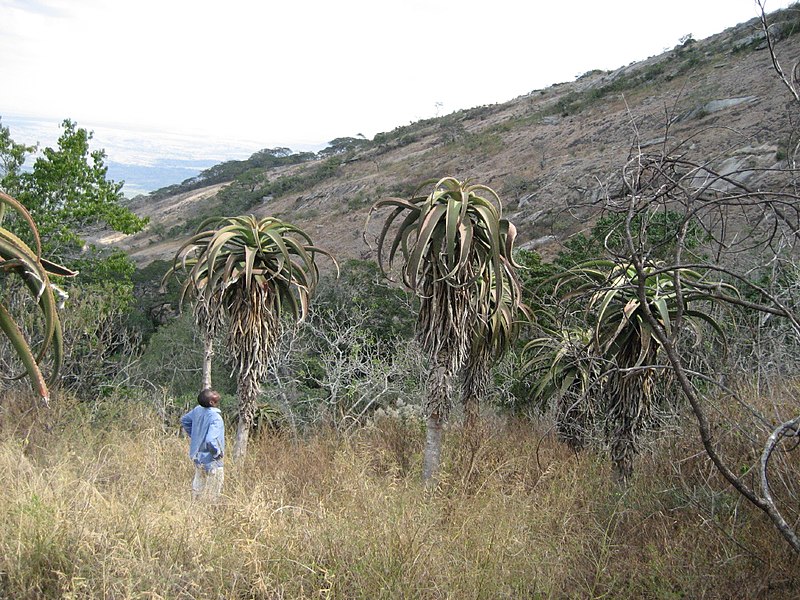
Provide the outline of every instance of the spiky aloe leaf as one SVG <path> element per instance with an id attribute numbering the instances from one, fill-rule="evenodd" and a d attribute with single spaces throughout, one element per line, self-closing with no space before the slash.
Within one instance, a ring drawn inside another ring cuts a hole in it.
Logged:
<path id="1" fill-rule="evenodd" d="M 533 397 L 541 404 L 548 402 L 551 396 L 560 396 L 570 390 L 576 397 L 584 396 L 588 390 L 591 382 L 599 377 L 598 362 L 591 352 L 593 332 L 588 329 L 544 329 L 547 335 L 528 341 L 523 350 L 523 354 L 526 358 L 522 368 L 523 372 L 534 377 Z"/>
<path id="2" fill-rule="evenodd" d="M 41 258 L 41 244 L 35 223 L 23 205 L 7 194 L 0 192 L 0 204 L 3 208 L 3 216 L 7 207 L 12 209 L 23 222 L 28 225 L 35 244 L 35 250 L 31 249 L 23 240 L 4 227 L 0 227 L 0 275 L 5 276 L 13 275 L 20 278 L 25 285 L 41 311 L 44 319 L 42 337 L 38 352 L 34 355 L 26 338 L 5 305 L 0 304 L 0 328 L 11 343 L 25 370 L 23 375 L 4 377 L 8 379 L 16 379 L 26 374 L 31 379 L 38 394 L 46 400 L 49 394 L 45 379 L 42 374 L 39 364 L 50 351 L 53 357 L 53 365 L 49 380 L 55 381 L 61 366 L 63 354 L 63 341 L 55 297 L 56 289 L 50 282 L 49 274 L 67 277 L 76 276 L 76 272 Z"/>
<path id="3" fill-rule="evenodd" d="M 0 303 L 0 328 L 9 340 L 21 361 L 38 394 L 43 398 L 47 399 L 49 395 L 46 383 L 36 360 L 32 353 L 25 337 L 20 329 L 6 308 Z"/>
<path id="4" fill-rule="evenodd" d="M 450 176 L 438 180 L 425 182 L 409 200 L 389 198 L 376 202 L 370 214 L 380 208 L 392 207 L 393 211 L 386 219 L 378 239 L 378 261 L 384 272 L 390 269 L 398 251 L 402 253 L 404 260 L 402 277 L 406 286 L 420 294 L 424 276 L 458 288 L 479 285 L 478 281 L 502 280 L 506 275 L 507 265 L 515 266 L 510 255 L 517 229 L 501 218 L 498 194 L 486 186 L 463 183 Z M 498 308 L 501 304 L 498 287 L 484 287 L 484 309 L 490 304 Z M 432 190 L 427 196 L 417 195 L 420 189 L 432 185 Z M 389 232 L 395 225 L 397 229 L 390 239 Z M 402 214 L 404 220 L 397 224 Z"/>

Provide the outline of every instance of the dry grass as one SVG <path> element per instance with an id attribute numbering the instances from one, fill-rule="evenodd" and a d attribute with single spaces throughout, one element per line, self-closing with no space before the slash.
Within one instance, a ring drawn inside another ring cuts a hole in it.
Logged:
<path id="1" fill-rule="evenodd" d="M 640 457 L 635 483 L 623 493 L 611 484 L 606 462 L 588 453 L 577 458 L 548 436 L 528 426 L 488 423 L 476 436 L 466 437 L 455 427 L 447 437 L 444 474 L 439 489 L 427 494 L 419 483 L 421 431 L 417 428 L 369 428 L 345 439 L 325 432 L 300 441 L 276 436 L 255 440 L 243 465 L 227 464 L 224 502 L 212 507 L 189 502 L 190 469 L 184 440 L 141 404 L 89 410 L 64 401 L 49 410 L 26 410 L 30 399 L 6 397 L 0 407 L 0 598 L 785 598 L 800 595 L 800 565 L 763 516 L 743 505 L 721 484 L 716 491 L 697 480 L 676 479 L 672 464 L 691 442 L 665 440 L 657 453 Z"/>

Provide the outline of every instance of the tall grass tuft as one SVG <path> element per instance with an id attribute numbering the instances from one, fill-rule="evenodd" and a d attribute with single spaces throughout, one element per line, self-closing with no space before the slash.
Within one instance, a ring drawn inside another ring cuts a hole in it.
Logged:
<path id="1" fill-rule="evenodd" d="M 668 598 L 793 597 L 800 594 L 800 567 L 765 519 L 738 501 L 725 487 L 706 485 L 707 466 L 700 459 L 690 475 L 678 476 L 673 464 L 697 449 L 689 434 L 672 436 L 642 454 L 640 471 L 625 491 L 613 485 L 606 461 L 589 453 L 575 456 L 542 427 L 521 422 L 485 422 L 477 433 L 464 434 L 455 426 L 445 449 L 440 487 L 427 491 L 420 482 L 422 429 L 410 422 L 405 429 L 377 423 L 347 437 L 324 430 L 303 439 L 271 434 L 254 440 L 242 464 L 227 463 L 224 499 L 216 506 L 190 502 L 191 467 L 186 455 L 187 441 L 143 402 L 89 407 L 60 397 L 50 410 L 33 409 L 29 398 L 7 395 L 0 404 L 0 598 Z"/>

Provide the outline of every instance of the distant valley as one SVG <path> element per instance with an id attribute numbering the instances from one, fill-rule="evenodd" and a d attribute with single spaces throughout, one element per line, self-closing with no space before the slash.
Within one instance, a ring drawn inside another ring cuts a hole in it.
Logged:
<path id="1" fill-rule="evenodd" d="M 123 193 L 130 198 L 178 183 L 197 175 L 202 171 L 224 161 L 244 159 L 266 145 L 250 141 L 222 140 L 206 137 L 147 131 L 96 124 L 79 120 L 68 114 L 58 119 L 19 116 L 0 113 L 2 124 L 10 129 L 12 138 L 17 142 L 32 145 L 38 143 L 40 147 L 54 146 L 61 131 L 60 124 L 64 118 L 72 118 L 81 127 L 94 132 L 92 148 L 105 150 L 107 157 L 105 162 L 110 180 L 125 181 Z M 28 168 L 33 164 L 30 158 Z"/>
<path id="2" fill-rule="evenodd" d="M 153 163 L 144 165 L 125 163 L 109 160 L 106 163 L 108 167 L 108 177 L 116 181 L 125 181 L 123 193 L 130 198 L 175 184 L 195 176 L 204 170 L 221 161 L 217 160 L 184 160 L 183 159 L 155 159 Z"/>

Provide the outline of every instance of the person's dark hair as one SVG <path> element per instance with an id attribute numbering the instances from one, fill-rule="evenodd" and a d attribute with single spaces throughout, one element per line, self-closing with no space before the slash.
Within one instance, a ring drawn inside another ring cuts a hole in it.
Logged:
<path id="1" fill-rule="evenodd" d="M 197 400 L 199 405 L 208 408 L 211 406 L 211 402 L 216 398 L 219 398 L 219 394 L 215 391 L 209 388 L 206 388 L 199 393 Z"/>

